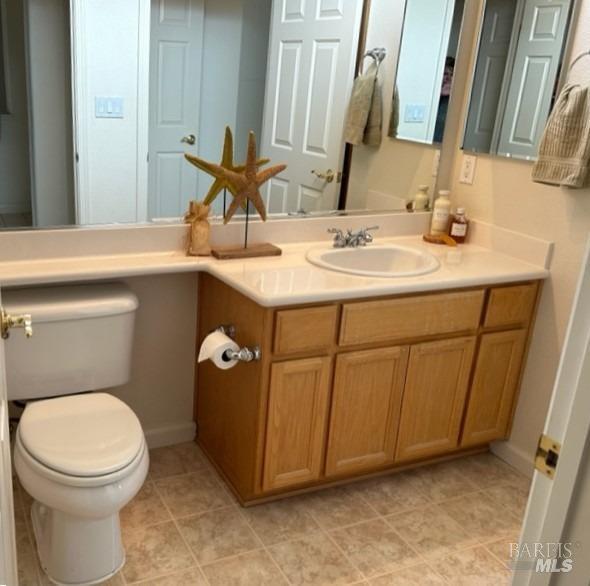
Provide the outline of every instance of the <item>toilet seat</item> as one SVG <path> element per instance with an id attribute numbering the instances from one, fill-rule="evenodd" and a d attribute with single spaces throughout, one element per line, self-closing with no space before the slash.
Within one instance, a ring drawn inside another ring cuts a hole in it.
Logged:
<path id="1" fill-rule="evenodd" d="M 17 432 L 18 439 L 26 454 L 38 464 L 39 472 L 43 469 L 54 479 L 61 477 L 71 485 L 94 485 L 112 482 L 119 472 L 126 473 L 145 448 L 144 436 L 138 418 L 127 405 L 113 396 L 104 392 L 62 397 L 30 403 L 24 411 Z"/>

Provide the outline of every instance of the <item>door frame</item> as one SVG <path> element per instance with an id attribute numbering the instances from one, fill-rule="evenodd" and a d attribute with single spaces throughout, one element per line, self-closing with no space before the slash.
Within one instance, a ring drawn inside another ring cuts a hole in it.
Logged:
<path id="1" fill-rule="evenodd" d="M 84 27 L 79 25 L 86 22 L 84 0 L 69 0 L 71 51 L 71 82 L 73 121 L 74 183 L 74 196 L 75 224 L 80 225 L 88 224 L 89 210 L 89 201 L 82 195 L 88 193 L 89 181 L 88 169 L 78 161 L 88 161 L 89 142 L 85 120 L 89 101 L 92 97 L 87 93 L 87 60 L 84 42 L 85 34 Z M 151 0 L 138 0 L 139 10 L 137 93 L 137 120 L 136 217 L 135 222 L 147 222 L 149 127 L 149 81 Z"/>
<path id="2" fill-rule="evenodd" d="M 4 340 L 0 337 L 0 484 L 0 581 L 5 580 L 7 585 L 18 585 L 14 507 L 13 496 L 11 452 L 6 377 L 6 368 L 4 354 Z"/>
<path id="3" fill-rule="evenodd" d="M 525 515 L 520 543 L 559 543 L 563 536 L 570 505 L 574 496 L 578 480 L 578 472 L 584 457 L 586 444 L 590 435 L 590 395 L 587 391 L 590 386 L 590 241 L 589 237 L 568 328 L 548 414 L 543 433 L 562 444 L 555 476 L 552 480 L 535 470 L 531 492 Z M 534 569 L 527 572 L 516 572 L 513 579 L 513 586 L 549 586 L 553 573 L 536 573 Z"/>

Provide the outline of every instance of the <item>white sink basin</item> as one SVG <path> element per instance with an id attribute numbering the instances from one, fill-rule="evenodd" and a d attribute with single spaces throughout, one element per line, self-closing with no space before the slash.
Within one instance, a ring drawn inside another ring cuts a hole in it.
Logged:
<path id="1" fill-rule="evenodd" d="M 427 251 L 399 245 L 379 245 L 371 244 L 366 247 L 337 249 L 333 248 L 318 248 L 307 250 L 306 259 L 313 264 L 330 270 L 367 277 L 386 277 L 393 278 L 419 276 L 436 271 L 440 266 L 438 259 Z"/>

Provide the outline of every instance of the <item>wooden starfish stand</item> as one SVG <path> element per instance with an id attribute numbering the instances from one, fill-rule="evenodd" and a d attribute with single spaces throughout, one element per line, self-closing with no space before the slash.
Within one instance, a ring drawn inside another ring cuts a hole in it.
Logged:
<path id="1" fill-rule="evenodd" d="M 247 159 L 244 166 L 234 166 L 233 161 L 233 141 L 230 130 L 226 127 L 226 139 L 224 145 L 224 153 L 222 162 L 219 166 L 190 155 L 185 155 L 188 161 L 215 178 L 215 182 L 205 201 L 209 204 L 223 188 L 224 192 L 224 224 L 227 224 L 240 207 L 245 207 L 245 229 L 243 246 L 225 247 L 218 247 L 212 248 L 211 252 L 214 257 L 222 260 L 250 258 L 272 256 L 278 256 L 282 254 L 281 248 L 269 243 L 249 245 L 248 238 L 250 207 L 251 201 L 262 220 L 266 222 L 266 210 L 259 189 L 267 181 L 286 169 L 286 165 L 278 165 L 259 171 L 259 167 L 268 163 L 268 159 L 257 159 L 255 135 L 251 131 L 249 135 Z M 225 208 L 225 200 L 226 188 L 233 196 L 233 200 L 226 212 Z"/>
<path id="2" fill-rule="evenodd" d="M 249 201 L 246 202 L 246 210 L 244 239 L 244 243 L 242 247 L 222 247 L 212 248 L 211 254 L 217 259 L 222 260 L 253 258 L 273 256 L 278 256 L 282 255 L 282 250 L 278 247 L 270 243 L 262 243 L 251 245 L 248 244 L 249 212 Z"/>

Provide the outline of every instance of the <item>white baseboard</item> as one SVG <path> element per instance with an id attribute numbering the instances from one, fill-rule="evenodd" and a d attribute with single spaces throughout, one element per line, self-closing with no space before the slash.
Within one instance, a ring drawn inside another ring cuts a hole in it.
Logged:
<path id="1" fill-rule="evenodd" d="M 534 470 L 534 464 L 532 456 L 517 448 L 509 442 L 505 441 L 491 443 L 490 449 L 497 457 L 503 460 L 510 465 L 526 476 L 532 478 Z"/>
<path id="2" fill-rule="evenodd" d="M 196 433 L 196 424 L 193 422 L 184 422 L 166 426 L 144 430 L 145 437 L 149 448 L 153 448 L 162 447 L 192 441 L 194 440 Z"/>

